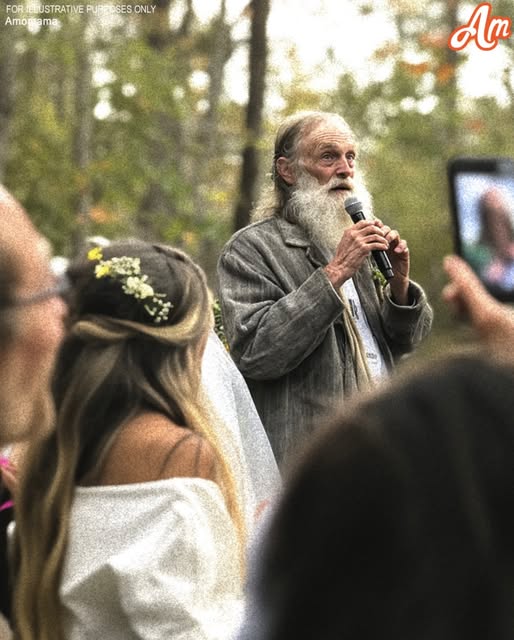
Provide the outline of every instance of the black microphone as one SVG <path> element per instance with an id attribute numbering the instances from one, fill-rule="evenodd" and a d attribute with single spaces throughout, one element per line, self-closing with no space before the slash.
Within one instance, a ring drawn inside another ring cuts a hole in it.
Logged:
<path id="1" fill-rule="evenodd" d="M 393 278 L 394 274 L 391 263 L 385 251 L 381 250 L 373 250 L 372 253 L 374 259 L 377 266 L 385 278 L 389 280 Z M 362 203 L 355 197 L 348 197 L 345 202 L 345 210 L 350 216 L 353 222 L 356 223 L 362 220 L 365 220 Z"/>

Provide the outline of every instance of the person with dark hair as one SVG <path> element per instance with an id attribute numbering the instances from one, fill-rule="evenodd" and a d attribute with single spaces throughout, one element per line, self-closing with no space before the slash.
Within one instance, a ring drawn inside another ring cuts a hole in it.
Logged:
<path id="1" fill-rule="evenodd" d="M 236 233 L 223 249 L 218 265 L 219 291 L 225 329 L 232 357 L 246 380 L 279 464 L 284 466 L 289 456 L 312 431 L 319 414 L 355 392 L 367 389 L 388 374 L 397 359 L 413 349 L 430 332 L 432 311 L 420 286 L 410 280 L 410 256 L 406 241 L 397 232 L 372 216 L 370 197 L 358 168 L 355 136 L 346 122 L 335 113 L 302 112 L 287 119 L 277 131 L 272 170 L 273 183 L 254 213 L 252 224 Z M 387 251 L 395 275 L 387 284 L 369 260 L 373 250 Z M 348 196 L 356 196 L 362 201 L 368 218 L 354 224 L 343 206 Z"/>
<path id="2" fill-rule="evenodd" d="M 514 360 L 507 364 L 475 355 L 456 358 L 398 378 L 377 394 L 366 397 L 357 406 L 336 417 L 304 455 L 273 518 L 262 554 L 249 621 L 240 635 L 240 640 L 343 640 L 347 638 L 398 640 L 508 640 L 514 628 L 514 394 Z"/>
<path id="3" fill-rule="evenodd" d="M 54 380 L 57 421 L 55 431 L 31 447 L 26 460 L 16 506 L 16 578 L 14 608 L 16 632 L 18 640 L 54 640 L 77 638 L 141 639 L 176 637 L 186 640 L 226 640 L 240 616 L 245 530 L 243 507 L 232 468 L 200 395 L 202 357 L 213 319 L 204 273 L 182 252 L 162 245 L 139 242 L 118 242 L 102 248 L 95 247 L 69 267 L 68 274 L 72 283 L 68 332 L 59 353 Z"/>

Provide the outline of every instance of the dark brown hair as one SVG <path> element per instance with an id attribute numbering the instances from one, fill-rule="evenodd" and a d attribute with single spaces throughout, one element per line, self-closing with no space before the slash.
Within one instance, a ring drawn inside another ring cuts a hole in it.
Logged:
<path id="1" fill-rule="evenodd" d="M 308 453 L 290 484 L 271 527 L 257 597 L 265 630 L 258 640 L 354 640 L 484 640 L 506 640 L 512 636 L 514 620 L 514 367 L 496 365 L 477 357 L 463 357 L 429 369 L 371 399 L 349 415 L 340 415 Z"/>

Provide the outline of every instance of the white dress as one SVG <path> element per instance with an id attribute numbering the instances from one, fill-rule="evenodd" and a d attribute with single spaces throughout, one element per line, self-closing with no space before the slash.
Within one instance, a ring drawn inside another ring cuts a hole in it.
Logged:
<path id="1" fill-rule="evenodd" d="M 71 512 L 68 544 L 60 590 L 64 613 L 65 637 L 70 640 L 228 640 L 241 621 L 242 609 L 241 577 L 235 530 L 219 488 L 213 481 L 195 478 L 173 478 L 136 484 L 77 488 Z"/>
<path id="2" fill-rule="evenodd" d="M 258 414 L 245 381 L 235 364 L 215 333 L 211 332 L 208 339 L 202 362 L 202 383 L 205 396 L 204 401 L 210 413 L 210 417 L 223 452 L 232 468 L 246 519 L 247 531 L 251 540 L 257 518 L 265 506 L 274 502 L 282 488 L 281 477 L 268 438 Z"/>
<path id="3" fill-rule="evenodd" d="M 183 477 L 135 484 L 76 488 L 70 518 L 69 537 L 59 595 L 64 609 L 65 637 L 70 640 L 229 640 L 242 621 L 243 605 L 239 552 L 235 529 L 218 486 L 209 480 Z M 273 502 L 281 486 L 279 472 L 266 435 L 244 380 L 216 335 L 211 332 L 202 362 L 202 377 L 204 396 L 219 443 L 232 469 L 246 522 L 248 535 L 251 540 L 257 516 L 265 503 Z"/>

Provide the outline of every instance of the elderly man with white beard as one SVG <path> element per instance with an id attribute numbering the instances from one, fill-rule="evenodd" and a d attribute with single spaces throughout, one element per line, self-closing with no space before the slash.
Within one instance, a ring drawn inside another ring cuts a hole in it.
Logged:
<path id="1" fill-rule="evenodd" d="M 372 216 L 370 196 L 356 167 L 356 140 L 348 124 L 337 113 L 303 112 L 287 118 L 277 132 L 272 170 L 273 186 L 265 191 L 253 214 L 252 224 L 237 232 L 224 247 L 218 265 L 219 291 L 224 325 L 232 357 L 245 378 L 269 438 L 278 463 L 282 467 L 305 438 L 315 429 L 320 417 L 355 392 L 370 388 L 391 371 L 397 359 L 414 348 L 431 330 L 432 312 L 422 288 L 409 279 L 410 256 L 407 244 L 400 234 Z M 384 286 L 371 259 L 374 250 L 387 251 L 395 276 Z M 364 205 L 366 219 L 353 224 L 343 205 L 349 196 L 356 196 Z"/>

